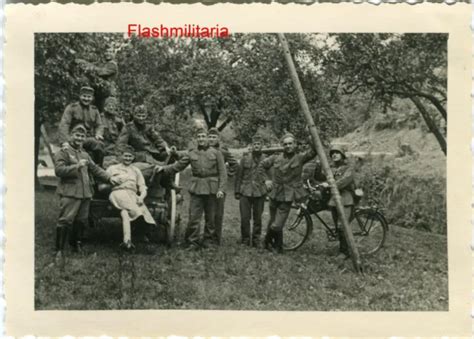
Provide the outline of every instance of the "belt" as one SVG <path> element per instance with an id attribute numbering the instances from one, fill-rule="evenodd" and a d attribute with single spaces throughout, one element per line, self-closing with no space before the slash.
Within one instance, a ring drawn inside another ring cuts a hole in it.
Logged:
<path id="1" fill-rule="evenodd" d="M 218 177 L 217 173 L 215 174 L 205 174 L 197 173 L 193 173 L 194 178 L 195 177 L 202 178 L 217 177 L 216 178 Z"/>

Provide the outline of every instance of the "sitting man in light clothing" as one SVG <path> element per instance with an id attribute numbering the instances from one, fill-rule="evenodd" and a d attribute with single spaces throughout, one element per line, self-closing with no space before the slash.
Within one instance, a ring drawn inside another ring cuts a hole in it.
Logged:
<path id="1" fill-rule="evenodd" d="M 123 242 L 121 246 L 128 250 L 134 248 L 131 238 L 131 222 L 142 216 L 145 222 L 152 225 L 156 225 L 154 220 L 144 202 L 147 193 L 147 189 L 144 178 L 140 170 L 132 164 L 135 157 L 133 148 L 128 145 L 122 145 L 118 151 L 121 163 L 111 166 L 107 169 L 107 173 L 119 184 L 113 187 L 109 199 L 114 206 L 120 210 L 123 228 Z"/>

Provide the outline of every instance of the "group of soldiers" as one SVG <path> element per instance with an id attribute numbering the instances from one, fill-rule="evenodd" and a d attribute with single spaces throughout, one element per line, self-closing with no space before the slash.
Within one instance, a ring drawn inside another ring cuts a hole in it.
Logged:
<path id="1" fill-rule="evenodd" d="M 62 256 L 67 235 L 70 229 L 69 241 L 74 250 L 80 250 L 82 245 L 82 235 L 88 220 L 90 202 L 94 192 L 93 177 L 113 185 L 112 191 L 120 189 L 134 193 L 109 199 L 121 212 L 124 223 L 124 241 L 126 249 L 132 247 L 129 222 L 140 216 L 145 216 L 143 200 L 146 195 L 146 187 L 136 170 L 129 171 L 133 178 L 122 179 L 105 170 L 111 164 L 121 163 L 120 173 L 124 174 L 131 164 L 140 170 L 146 178 L 147 171 L 170 178 L 190 165 L 192 175 L 189 186 L 189 216 L 185 236 L 185 244 L 191 249 L 221 245 L 227 176 L 235 177 L 235 198 L 239 200 L 241 221 L 240 225 L 241 235 L 240 243 L 252 246 L 259 246 L 262 232 L 262 216 L 265 202 L 268 197 L 270 218 L 262 246 L 273 252 L 281 253 L 283 249 L 283 230 L 293 202 L 305 201 L 308 193 L 302 181 L 303 167 L 310 162 L 317 164 L 315 151 L 311 146 L 302 152 L 298 149 L 295 135 L 288 133 L 280 138 L 283 152 L 266 156 L 262 153 L 263 141 L 257 134 L 253 138 L 249 151 L 244 153 L 239 163 L 231 152 L 220 144 L 219 132 L 216 128 L 195 130 L 195 147 L 186 151 L 176 151 L 163 140 L 152 124 L 148 123 L 148 114 L 144 106 L 135 107 L 132 121 L 124 124 L 119 115 L 116 97 L 108 97 L 105 101 L 102 115 L 92 103 L 94 98 L 94 89 L 86 86 L 81 88 L 78 101 L 67 106 L 59 125 L 61 149 L 55 156 L 56 175 L 60 178 L 58 193 L 60 197 L 60 214 L 57 225 L 56 249 L 58 256 Z M 353 203 L 351 191 L 353 184 L 352 169 L 345 163 L 345 151 L 336 148 L 329 151 L 334 165 L 334 172 L 338 187 L 341 192 L 347 215 L 351 214 Z M 162 162 L 171 153 L 175 153 L 178 160 L 170 165 Z M 348 254 L 344 237 L 340 231 L 340 251 Z M 337 213 L 332 198 L 328 205 L 332 208 L 334 219 L 337 225 Z M 204 232 L 201 232 L 200 222 L 204 213 Z M 112 157 L 116 161 L 107 164 L 107 157 Z M 316 173 L 321 176 L 320 166 L 316 165 Z M 123 199 L 136 200 L 123 203 Z M 168 185 L 173 186 L 171 179 Z"/>

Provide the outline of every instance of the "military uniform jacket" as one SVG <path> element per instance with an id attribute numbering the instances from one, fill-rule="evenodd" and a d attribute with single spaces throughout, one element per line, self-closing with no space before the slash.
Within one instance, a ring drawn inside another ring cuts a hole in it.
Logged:
<path id="1" fill-rule="evenodd" d="M 229 176 L 233 176 L 237 170 L 238 164 L 238 162 L 232 154 L 228 149 L 227 147 L 218 145 L 215 148 L 221 152 L 224 158 L 224 162 L 228 165 L 227 170 L 228 168 L 227 173 Z"/>
<path id="2" fill-rule="evenodd" d="M 119 136 L 119 130 L 118 125 L 116 121 L 116 117 L 114 116 L 110 116 L 103 114 L 102 113 L 101 118 L 103 123 L 104 129 L 103 135 L 104 141 L 108 150 L 112 150 L 115 146 L 115 142 L 116 143 Z"/>
<path id="3" fill-rule="evenodd" d="M 265 185 L 265 181 L 267 176 L 258 171 L 258 166 L 263 158 L 263 155 L 257 156 L 250 152 L 251 153 L 244 153 L 237 171 L 235 179 L 235 192 L 244 196 L 253 197 L 261 197 L 267 195 L 267 190 Z"/>
<path id="4" fill-rule="evenodd" d="M 87 135 L 93 137 L 97 135 L 103 136 L 103 126 L 101 117 L 99 111 L 94 105 L 84 106 L 79 102 L 75 102 L 66 107 L 59 125 L 59 136 L 61 144 L 69 140 L 70 131 L 78 124 L 84 124 L 87 130 Z"/>
<path id="5" fill-rule="evenodd" d="M 138 127 L 133 121 L 124 126 L 118 138 L 117 143 L 119 145 L 129 145 L 133 147 L 137 152 L 142 152 L 144 151 L 152 153 L 160 153 L 160 150 L 166 148 L 166 144 L 160 135 L 152 126 L 147 124 L 143 127 Z"/>
<path id="6" fill-rule="evenodd" d="M 60 196 L 69 197 L 80 199 L 90 199 L 93 195 L 93 181 L 89 174 L 89 172 L 100 179 L 104 181 L 110 180 L 110 175 L 93 162 L 88 153 L 82 149 L 74 149 L 72 146 L 67 149 L 58 151 L 55 156 L 55 173 L 58 178 L 59 176 L 59 183 L 57 188 L 57 192 Z M 89 165 L 79 168 L 78 163 L 82 159 L 89 160 Z"/>
<path id="7" fill-rule="evenodd" d="M 116 62 L 114 61 L 109 61 L 105 63 L 102 66 L 97 68 L 97 72 L 99 76 L 103 78 L 105 80 L 111 81 L 115 80 L 116 76 L 118 72 L 118 67 Z"/>
<path id="8" fill-rule="evenodd" d="M 338 166 L 333 165 L 331 168 L 336 184 L 341 196 L 342 203 L 344 206 L 353 205 L 354 203 L 353 197 L 352 193 L 355 187 L 354 177 L 353 170 L 352 166 L 344 162 Z M 331 206 L 335 206 L 335 202 L 332 196 L 328 204 Z"/>
<path id="9" fill-rule="evenodd" d="M 315 157 L 316 153 L 312 149 L 302 153 L 295 153 L 289 157 L 284 154 L 275 154 L 261 161 L 258 168 L 259 172 L 263 174 L 269 169 L 273 167 L 274 168 L 273 177 L 273 188 L 269 195 L 270 198 L 277 201 L 283 201 L 288 202 L 301 200 L 306 197 L 307 193 L 303 186 L 301 178 L 302 170 L 303 165 Z"/>
<path id="10" fill-rule="evenodd" d="M 164 170 L 171 170 L 177 172 L 184 170 L 190 163 L 191 166 L 192 176 L 189 188 L 189 192 L 193 194 L 204 195 L 216 194 L 219 191 L 224 192 L 226 186 L 227 174 L 223 156 L 221 152 L 212 147 L 207 147 L 203 148 L 198 147 L 198 148 L 189 150 L 186 154 L 181 157 L 179 161 L 171 165 L 166 166 Z"/>

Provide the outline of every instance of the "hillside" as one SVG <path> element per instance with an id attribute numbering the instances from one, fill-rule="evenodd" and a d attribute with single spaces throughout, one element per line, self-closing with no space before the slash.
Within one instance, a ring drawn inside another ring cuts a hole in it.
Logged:
<path id="1" fill-rule="evenodd" d="M 388 158 L 394 161 L 398 169 L 411 176 L 430 177 L 437 177 L 446 178 L 446 158 L 440 148 L 434 136 L 430 133 L 425 133 L 421 128 L 396 130 L 388 129 L 377 131 L 365 126 L 359 128 L 355 131 L 340 138 L 334 140 L 335 143 L 346 143 L 350 152 L 372 152 L 376 153 L 383 152 L 389 153 Z M 401 156 L 402 149 L 400 145 L 408 145 L 414 151 L 414 155 Z"/>

